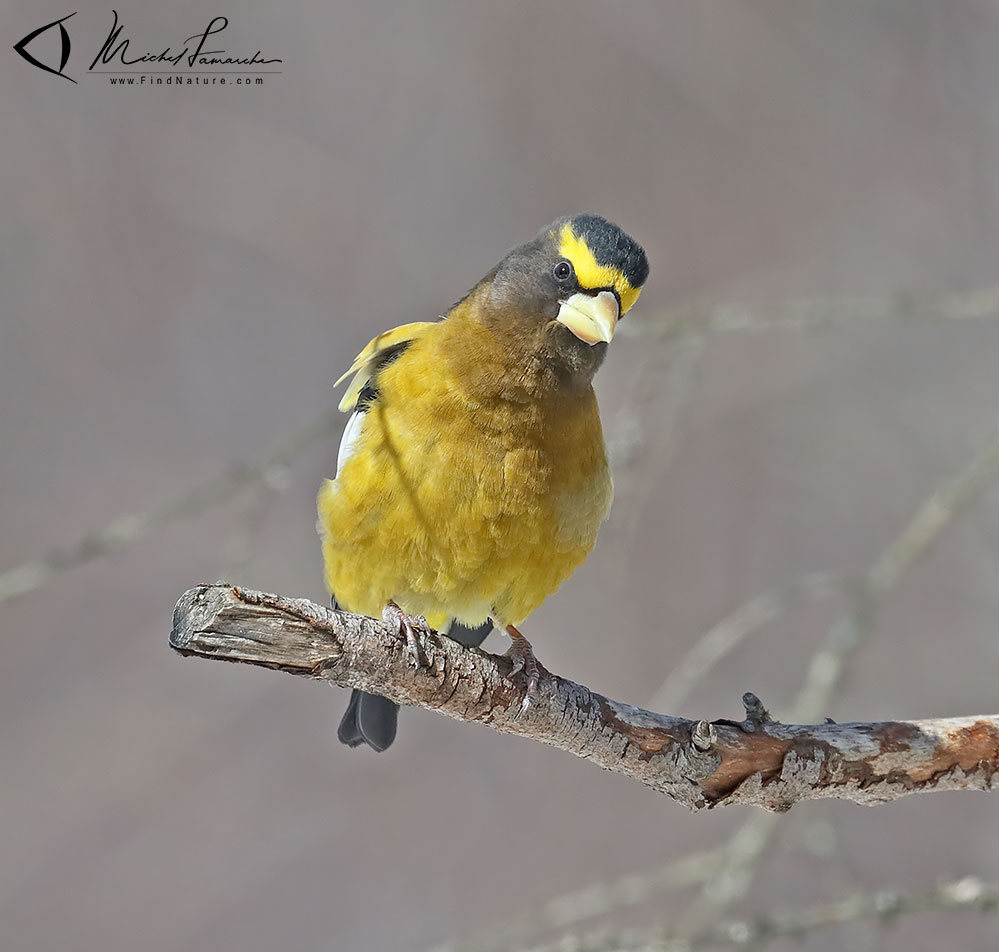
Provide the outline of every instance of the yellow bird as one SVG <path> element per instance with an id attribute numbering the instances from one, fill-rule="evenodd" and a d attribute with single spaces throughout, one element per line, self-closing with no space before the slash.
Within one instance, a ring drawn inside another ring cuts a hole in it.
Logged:
<path id="1" fill-rule="evenodd" d="M 325 480 L 317 498 L 326 580 L 335 607 L 392 620 L 404 635 L 414 664 L 420 664 L 416 631 L 425 623 L 467 645 L 478 646 L 494 625 L 511 636 L 514 670 L 527 675 L 527 704 L 537 688 L 538 668 L 531 646 L 517 628 L 585 559 L 610 508 L 612 486 L 592 379 L 603 360 L 619 319 L 632 307 L 649 274 L 644 249 L 616 226 L 599 216 L 586 214 L 555 220 L 531 241 L 514 249 L 438 321 L 406 324 L 372 339 L 338 383 L 354 374 L 339 409 L 351 413 L 341 441 L 335 478 Z M 343 743 L 383 750 L 395 739 L 397 705 L 379 696 L 355 691 L 337 734 Z"/>

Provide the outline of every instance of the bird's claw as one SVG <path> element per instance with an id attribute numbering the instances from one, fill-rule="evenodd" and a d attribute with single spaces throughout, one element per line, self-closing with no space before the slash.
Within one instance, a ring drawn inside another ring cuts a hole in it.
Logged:
<path id="1" fill-rule="evenodd" d="M 425 635 L 430 632 L 430 627 L 425 617 L 421 615 L 412 615 L 401 610 L 394 602 L 390 602 L 383 610 L 382 617 L 387 624 L 393 624 L 397 626 L 400 634 L 406 639 L 406 653 L 414 669 L 418 670 L 424 664 L 419 642 L 418 633 Z"/>
<path id="2" fill-rule="evenodd" d="M 526 713 L 537 693 L 542 668 L 537 660 L 530 642 L 523 636 L 518 633 L 513 636 L 513 641 L 505 656 L 511 660 L 512 664 L 510 675 L 511 680 L 522 671 L 526 677 L 526 690 L 524 698 L 521 704 L 521 714 Z"/>
<path id="3" fill-rule="evenodd" d="M 419 645 L 414 632 L 411 628 L 407 628 L 406 633 L 407 640 L 406 653 L 409 660 L 415 670 L 419 670 L 422 662 Z"/>

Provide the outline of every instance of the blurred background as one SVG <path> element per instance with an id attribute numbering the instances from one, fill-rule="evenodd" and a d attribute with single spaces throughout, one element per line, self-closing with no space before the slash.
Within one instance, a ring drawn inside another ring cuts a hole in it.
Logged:
<path id="1" fill-rule="evenodd" d="M 740 694 L 753 689 L 782 720 L 810 699 L 816 715 L 851 721 L 996 712 L 999 500 L 983 457 L 996 438 L 999 337 L 999 9 L 990 2 L 800 2 L 406 4 L 244 2 L 221 9 L 133 0 L 117 10 L 135 53 L 175 46 L 225 12 L 225 48 L 283 59 L 262 86 L 120 88 L 85 70 L 112 25 L 111 7 L 93 3 L 65 24 L 74 44 L 65 79 L 32 68 L 9 47 L 70 8 L 17 0 L 3 5 L 0 348 L 0 913 L 5 948 L 99 950 L 525 948 L 598 929 L 685 928 L 887 889 L 921 894 L 948 877 L 999 879 L 998 804 L 985 793 L 930 794 L 875 808 L 811 801 L 776 819 L 741 808 L 694 816 L 640 785 L 553 750 L 418 711 L 403 711 L 397 744 L 383 756 L 338 745 L 334 733 L 347 693 L 268 671 L 178 658 L 166 644 L 174 602 L 188 586 L 217 579 L 324 601 L 313 497 L 334 463 L 341 424 L 330 385 L 377 330 L 439 315 L 512 246 L 561 213 L 590 210 L 614 219 L 646 246 L 652 269 L 648 287 L 614 343 L 597 385 L 618 490 L 614 511 L 589 562 L 527 624 L 549 668 L 618 699 L 693 717 L 741 717 Z M 995 949 L 996 916 L 939 911 L 812 932 L 795 949 Z M 898 576 L 853 644 L 829 644 L 828 631 L 853 610 L 852 585 L 882 559 Z M 947 516 L 925 550 L 898 538 L 926 502 L 943 498 Z M 808 680 L 814 657 L 834 658 L 831 691 Z M 960 507 L 947 488 L 966 476 Z"/>

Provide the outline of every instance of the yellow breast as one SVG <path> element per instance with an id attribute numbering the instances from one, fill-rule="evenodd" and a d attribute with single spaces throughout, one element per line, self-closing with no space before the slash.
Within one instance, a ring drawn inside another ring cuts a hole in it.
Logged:
<path id="1" fill-rule="evenodd" d="M 583 562 L 609 509 L 612 491 L 595 396 L 591 388 L 549 400 L 528 399 L 522 391 L 482 384 L 490 378 L 489 361 L 503 359 L 483 342 L 475 387 L 449 357 L 454 351 L 447 338 L 456 328 L 444 320 L 378 374 L 379 397 L 365 414 L 359 440 L 336 480 L 326 480 L 318 497 L 327 584 L 345 609 L 377 616 L 390 598 L 410 613 L 423 614 L 438 628 L 451 618 L 477 625 L 490 616 L 505 624 L 519 624 Z"/>

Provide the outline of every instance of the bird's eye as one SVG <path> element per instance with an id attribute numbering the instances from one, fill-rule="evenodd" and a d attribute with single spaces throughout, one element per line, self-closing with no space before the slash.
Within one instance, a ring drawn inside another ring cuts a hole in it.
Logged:
<path id="1" fill-rule="evenodd" d="M 573 266 L 568 260 L 563 259 L 556 263 L 553 269 L 553 275 L 557 281 L 565 283 L 573 276 Z"/>

